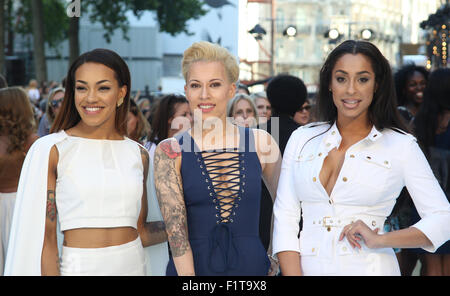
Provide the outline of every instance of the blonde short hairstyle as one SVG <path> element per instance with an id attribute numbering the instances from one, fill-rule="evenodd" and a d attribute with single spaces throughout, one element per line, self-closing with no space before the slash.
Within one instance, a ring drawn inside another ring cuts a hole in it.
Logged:
<path id="1" fill-rule="evenodd" d="M 230 100 L 229 101 L 227 105 L 227 116 L 230 117 L 234 117 L 235 108 L 238 102 L 242 100 L 244 100 L 248 102 L 253 110 L 254 114 L 256 119 L 258 119 L 258 115 L 256 106 L 251 97 L 245 94 L 238 94 Z"/>
<path id="2" fill-rule="evenodd" d="M 219 45 L 204 41 L 200 41 L 192 44 L 184 53 L 182 63 L 182 73 L 186 82 L 188 78 L 188 73 L 191 65 L 196 62 L 202 61 L 209 62 L 220 62 L 224 65 L 228 78 L 231 83 L 237 83 L 239 76 L 239 67 L 237 63 L 236 59 L 228 50 L 223 47 Z"/>

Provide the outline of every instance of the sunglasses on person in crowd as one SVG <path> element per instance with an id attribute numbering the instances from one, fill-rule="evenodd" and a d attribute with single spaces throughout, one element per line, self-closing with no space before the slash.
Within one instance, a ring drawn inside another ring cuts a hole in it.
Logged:
<path id="1" fill-rule="evenodd" d="M 57 100 L 52 100 L 50 103 L 51 107 L 56 107 L 60 105 L 62 103 L 63 99 L 62 97 L 61 99 Z"/>
<path id="2" fill-rule="evenodd" d="M 310 111 L 311 107 L 312 106 L 309 105 L 302 107 L 297 111 L 301 112 L 306 111 Z"/>

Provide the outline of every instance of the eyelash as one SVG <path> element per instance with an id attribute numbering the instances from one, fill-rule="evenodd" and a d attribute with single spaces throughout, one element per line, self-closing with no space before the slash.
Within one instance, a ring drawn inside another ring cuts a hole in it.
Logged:
<path id="1" fill-rule="evenodd" d="M 369 81 L 369 78 L 363 77 L 358 79 L 360 80 L 359 81 L 363 83 L 365 83 Z M 346 80 L 344 77 L 337 77 L 336 80 L 337 82 L 342 83 Z"/>

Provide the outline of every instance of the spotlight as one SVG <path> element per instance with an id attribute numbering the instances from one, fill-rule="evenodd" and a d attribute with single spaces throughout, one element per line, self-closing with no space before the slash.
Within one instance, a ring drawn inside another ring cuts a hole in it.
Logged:
<path id="1" fill-rule="evenodd" d="M 328 38 L 330 38 L 332 40 L 337 40 L 340 36 L 340 34 L 338 30 L 333 28 L 329 30 L 327 36 L 328 34 Z"/>
<path id="2" fill-rule="evenodd" d="M 374 32 L 370 29 L 364 29 L 361 31 L 361 35 L 362 39 L 366 40 L 370 40 L 374 38 Z"/>
<path id="3" fill-rule="evenodd" d="M 283 35 L 286 36 L 290 37 L 291 38 L 295 37 L 297 35 L 297 31 L 296 27 L 291 25 L 292 26 L 288 26 L 283 32 Z"/>

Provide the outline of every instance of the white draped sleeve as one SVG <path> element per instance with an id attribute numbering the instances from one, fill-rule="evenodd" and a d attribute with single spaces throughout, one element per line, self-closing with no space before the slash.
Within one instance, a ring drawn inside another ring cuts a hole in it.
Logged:
<path id="1" fill-rule="evenodd" d="M 38 139 L 30 148 L 24 161 L 20 177 L 11 227 L 10 237 L 7 252 L 4 275 L 41 275 L 41 258 L 45 231 L 46 213 L 46 199 L 48 171 L 49 154 L 52 146 L 68 137 L 64 132 L 58 132 Z M 58 238 L 63 237 L 59 233 Z"/>

